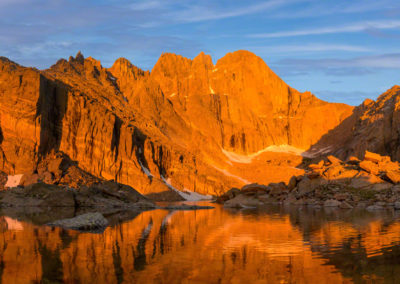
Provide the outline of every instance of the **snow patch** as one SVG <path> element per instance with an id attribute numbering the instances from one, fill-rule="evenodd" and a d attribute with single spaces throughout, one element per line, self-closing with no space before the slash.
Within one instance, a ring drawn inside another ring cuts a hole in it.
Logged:
<path id="1" fill-rule="evenodd" d="M 332 149 L 334 147 L 330 146 L 328 146 L 320 149 L 316 149 L 308 152 L 305 152 L 304 151 L 303 156 L 307 158 L 312 158 L 329 153 Z"/>
<path id="2" fill-rule="evenodd" d="M 210 84 L 209 89 L 211 94 L 215 94 L 214 90 L 212 88 Z"/>
<path id="3" fill-rule="evenodd" d="M 230 161 L 240 163 L 251 163 L 254 158 L 265 152 L 270 152 L 287 153 L 307 157 L 308 154 L 302 149 L 297 148 L 290 145 L 282 144 L 284 145 L 273 145 L 269 146 L 266 148 L 254 153 L 247 155 L 243 155 L 221 149 L 224 154 Z"/>
<path id="4" fill-rule="evenodd" d="M 141 238 L 144 239 L 146 239 L 149 235 L 153 226 L 153 222 L 151 220 L 148 225 L 142 232 Z"/>
<path id="5" fill-rule="evenodd" d="M 7 179 L 7 181 L 5 185 L 5 188 L 9 188 L 16 187 L 20 184 L 21 179 L 23 175 L 24 174 L 20 174 L 16 175 L 9 175 Z"/>
<path id="6" fill-rule="evenodd" d="M 4 216 L 3 218 L 7 225 L 7 229 L 9 230 L 18 231 L 22 231 L 23 229 L 23 227 L 22 223 L 15 219 L 8 217 Z"/>
<path id="7" fill-rule="evenodd" d="M 256 153 L 271 152 L 275 152 L 288 153 L 297 155 L 301 155 L 306 152 L 305 151 L 304 149 L 300 149 L 290 145 L 282 144 L 284 145 L 272 145 Z"/>
<path id="8" fill-rule="evenodd" d="M 143 171 L 149 178 L 152 177 L 153 177 L 153 176 L 148 168 L 147 168 L 142 164 L 140 160 L 138 160 L 139 163 Z"/>
<path id="9" fill-rule="evenodd" d="M 187 201 L 195 201 L 208 200 L 212 199 L 212 196 L 210 195 L 204 195 L 194 192 L 191 191 L 187 189 L 184 189 L 184 191 L 181 191 L 172 186 L 170 182 L 170 178 L 166 179 L 162 176 L 161 177 L 162 181 L 167 185 L 167 187 L 179 194 L 179 195 Z"/>
<path id="10" fill-rule="evenodd" d="M 109 79 L 113 81 L 116 81 L 116 78 L 110 75 L 109 74 Z"/>
<path id="11" fill-rule="evenodd" d="M 168 224 L 169 224 L 172 218 L 172 216 L 178 211 L 172 211 L 168 213 L 164 218 L 161 224 L 162 228 L 163 227 Z"/>
<path id="12" fill-rule="evenodd" d="M 177 94 L 175 93 L 173 93 L 169 96 L 172 97 L 173 97 Z"/>
<path id="13" fill-rule="evenodd" d="M 214 164 L 213 166 L 214 168 L 222 173 L 226 176 L 232 177 L 236 179 L 241 181 L 246 184 L 251 184 L 251 182 L 239 176 L 233 174 L 224 169 L 221 169 L 217 167 Z"/>

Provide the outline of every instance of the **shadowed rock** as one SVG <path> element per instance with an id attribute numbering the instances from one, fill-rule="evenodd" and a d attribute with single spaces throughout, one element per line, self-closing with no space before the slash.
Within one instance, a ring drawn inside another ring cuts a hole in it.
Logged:
<path id="1" fill-rule="evenodd" d="M 85 230 L 89 231 L 96 230 L 104 229 L 108 224 L 107 218 L 106 220 L 103 215 L 97 212 L 95 213 L 89 213 L 77 216 L 73 218 L 59 220 L 52 222 L 47 225 L 51 226 L 55 226 L 62 227 L 66 229 Z"/>

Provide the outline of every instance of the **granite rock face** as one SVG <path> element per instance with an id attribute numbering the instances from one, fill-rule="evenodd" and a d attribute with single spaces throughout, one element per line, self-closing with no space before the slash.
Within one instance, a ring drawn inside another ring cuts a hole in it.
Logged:
<path id="1" fill-rule="evenodd" d="M 393 160 L 400 161 L 400 155 L 400 86 L 394 86 L 378 97 L 376 101 L 367 99 L 359 106 L 355 108 L 353 114 L 346 119 L 343 123 L 322 137 L 320 141 L 311 147 L 311 152 L 318 153 L 322 150 L 326 153 L 331 153 L 343 159 L 346 159 L 351 156 L 355 156 L 362 159 L 366 150 L 390 157 Z"/>
<path id="2" fill-rule="evenodd" d="M 43 161 L 49 161 L 49 156 L 63 154 L 77 163 L 77 167 L 97 178 L 116 181 L 133 187 L 143 194 L 170 192 L 175 189 L 186 190 L 203 194 L 220 194 L 232 187 L 242 186 L 246 182 L 240 179 L 234 179 L 223 170 L 230 163 L 223 151 L 228 151 L 235 154 L 249 155 L 272 145 L 286 144 L 305 149 L 315 143 L 331 129 L 338 125 L 351 115 L 353 107 L 321 101 L 309 93 L 300 93 L 287 85 L 258 56 L 246 51 L 239 51 L 225 55 L 214 65 L 210 57 L 202 53 L 192 60 L 172 54 L 163 54 L 151 72 L 141 70 L 125 59 L 118 59 L 111 68 L 104 68 L 99 61 L 89 57 L 85 59 L 80 53 L 68 60 L 61 59 L 49 69 L 40 71 L 36 69 L 23 67 L 5 58 L 0 58 L 0 169 L 9 174 L 42 174 Z M 54 172 L 47 180 L 60 179 Z M 26 183 L 33 183 L 37 177 L 33 175 Z"/>

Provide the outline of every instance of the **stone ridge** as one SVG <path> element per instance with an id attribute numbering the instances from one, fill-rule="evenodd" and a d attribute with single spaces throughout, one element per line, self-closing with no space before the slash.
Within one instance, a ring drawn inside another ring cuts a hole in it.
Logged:
<path id="1" fill-rule="evenodd" d="M 0 60 L 0 169 L 9 174 L 30 173 L 36 171 L 39 163 L 51 153 L 61 152 L 77 162 L 80 168 L 97 177 L 114 180 L 132 186 L 142 193 L 159 193 L 185 189 L 202 194 L 220 194 L 230 187 L 243 185 L 244 179 L 232 176 L 226 169 L 232 165 L 222 150 L 244 155 L 257 152 L 271 145 L 288 144 L 305 150 L 351 115 L 353 107 L 342 104 L 327 103 L 318 99 L 310 93 L 300 93 L 289 86 L 274 73 L 269 68 L 261 58 L 248 51 L 238 51 L 226 55 L 214 65 L 210 56 L 201 53 L 192 60 L 175 54 L 163 53 L 151 72 L 141 70 L 123 58 L 118 59 L 111 68 L 104 68 L 98 60 L 84 57 L 80 52 L 68 60 L 62 59 L 50 68 L 42 71 L 23 67 L 4 59 Z"/>

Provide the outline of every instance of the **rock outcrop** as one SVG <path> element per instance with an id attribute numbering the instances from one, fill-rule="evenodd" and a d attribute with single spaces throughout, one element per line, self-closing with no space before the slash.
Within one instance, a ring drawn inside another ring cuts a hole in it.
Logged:
<path id="1" fill-rule="evenodd" d="M 375 210 L 387 208 L 400 208 L 400 167 L 398 162 L 392 162 L 388 156 L 381 156 L 375 153 L 365 152 L 363 161 L 353 157 L 344 162 L 333 156 L 329 156 L 325 159 L 308 165 L 308 170 L 304 175 L 292 177 L 288 184 L 282 183 L 272 183 L 267 186 L 258 184 L 250 184 L 238 189 L 234 188 L 219 197 L 216 201 L 223 203 L 225 207 L 241 207 L 241 208 L 262 206 L 267 204 L 276 203 L 303 205 L 308 205 L 316 207 L 339 207 L 343 209 L 350 209 L 356 207 L 365 207 L 370 210 Z"/>
<path id="2" fill-rule="evenodd" d="M 52 155 L 65 155 L 81 169 L 97 178 L 116 181 L 133 187 L 144 194 L 173 192 L 177 189 L 203 194 L 221 194 L 229 188 L 244 185 L 247 181 L 240 177 L 234 178 L 226 169 L 233 163 L 226 157 L 226 151 L 234 154 L 251 155 L 271 145 L 286 144 L 305 149 L 314 144 L 326 133 L 341 123 L 352 114 L 353 108 L 346 105 L 323 102 L 309 93 L 300 93 L 287 85 L 257 56 L 247 51 L 239 51 L 225 55 L 214 65 L 210 57 L 202 53 L 192 60 L 172 54 L 163 54 L 151 72 L 144 71 L 134 66 L 126 59 L 118 59 L 111 68 L 104 68 L 99 61 L 89 57 L 85 59 L 80 53 L 68 60 L 61 59 L 49 69 L 40 71 L 36 69 L 23 67 L 5 58 L 0 58 L 0 169 L 10 175 L 31 173 L 39 175 L 38 179 L 62 182 L 56 174 L 40 177 L 41 165 Z"/>
<path id="3" fill-rule="evenodd" d="M 322 137 L 320 141 L 311 147 L 310 151 L 318 154 L 329 153 L 337 156 L 343 159 L 346 159 L 351 156 L 355 156 L 362 159 L 365 151 L 375 152 L 384 155 L 390 156 L 392 160 L 400 161 L 400 86 L 394 86 L 378 97 L 376 101 L 368 99 L 364 101 L 361 105 L 355 108 L 353 114 L 346 119 L 342 123 Z"/>
<path id="4" fill-rule="evenodd" d="M 154 203 L 146 198 L 129 186 L 113 182 L 101 182 L 93 184 L 89 187 L 83 186 L 78 189 L 74 189 L 67 186 L 53 185 L 42 183 L 37 183 L 22 187 L 18 187 L 6 190 L 0 191 L 0 208 L 5 208 L 12 207 L 19 208 L 38 207 L 61 208 L 66 207 L 77 208 L 110 208 L 133 209 L 147 209 L 156 207 Z"/>

